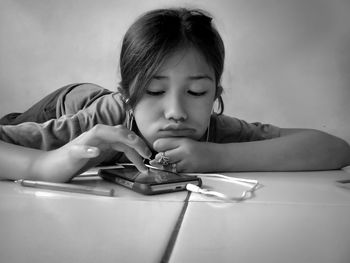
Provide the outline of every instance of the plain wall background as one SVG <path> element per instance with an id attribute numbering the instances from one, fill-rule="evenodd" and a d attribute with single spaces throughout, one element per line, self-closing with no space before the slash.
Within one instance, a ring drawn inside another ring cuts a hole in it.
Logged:
<path id="1" fill-rule="evenodd" d="M 151 0 L 147 1 L 125 0 L 0 0 L 0 84 L 0 115 L 16 111 L 22 111 L 48 93 L 66 84 L 77 82 L 94 82 L 114 91 L 118 81 L 118 58 L 122 37 L 129 25 L 143 12 L 155 8 L 181 5 L 199 7 L 211 12 L 225 42 L 227 55 L 225 72 L 223 77 L 225 113 L 251 122 L 258 121 L 274 124 L 283 127 L 316 128 L 339 136 L 350 142 L 350 0 L 344 0 L 211 0 L 171 1 Z"/>

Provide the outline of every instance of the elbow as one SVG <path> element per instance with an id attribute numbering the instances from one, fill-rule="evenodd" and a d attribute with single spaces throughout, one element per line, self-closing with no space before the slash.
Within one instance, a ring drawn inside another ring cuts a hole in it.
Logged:
<path id="1" fill-rule="evenodd" d="M 350 146 L 346 141 L 339 139 L 342 141 L 338 144 L 341 144 L 337 147 L 339 147 L 340 160 L 339 161 L 339 169 L 350 165 Z"/>
<path id="2" fill-rule="evenodd" d="M 329 163 L 330 167 L 334 169 L 340 169 L 349 165 L 350 165 L 350 145 L 344 140 L 340 138 L 326 133 L 321 131 L 313 131 L 317 133 L 318 133 L 320 145 L 322 146 L 323 145 L 325 153 L 325 157 L 326 157 L 324 161 Z"/>

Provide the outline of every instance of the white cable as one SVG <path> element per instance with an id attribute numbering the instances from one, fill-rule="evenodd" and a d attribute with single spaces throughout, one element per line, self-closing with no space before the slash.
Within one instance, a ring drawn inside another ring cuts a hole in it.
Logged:
<path id="1" fill-rule="evenodd" d="M 258 187 L 260 183 L 256 180 L 240 178 L 235 177 L 231 177 L 219 174 L 204 174 L 192 173 L 190 174 L 186 173 L 186 175 L 190 175 L 194 176 L 212 178 L 210 177 L 218 178 L 223 181 L 236 184 L 247 186 L 251 187 L 250 188 L 242 192 L 241 196 L 240 197 L 230 198 L 226 195 L 222 193 L 216 191 L 212 191 L 207 189 L 204 189 L 192 184 L 187 184 L 186 187 L 187 190 L 193 192 L 202 194 L 207 195 L 215 196 L 219 198 L 234 201 L 242 201 L 248 198 L 249 198 L 248 194 L 252 195 Z"/>
<path id="2" fill-rule="evenodd" d="M 185 173 L 186 175 L 204 177 L 209 177 L 207 178 L 214 177 L 223 179 L 226 181 L 239 184 L 246 185 L 257 184 L 258 182 L 257 180 L 240 178 L 227 176 L 221 174 L 207 173 Z"/>
<path id="3" fill-rule="evenodd" d="M 205 189 L 200 188 L 200 187 L 193 184 L 187 184 L 186 187 L 187 190 L 193 192 L 202 194 L 206 195 L 210 195 L 218 197 L 224 199 L 228 199 L 228 198 L 225 194 L 219 193 L 221 192 L 212 191 Z"/>

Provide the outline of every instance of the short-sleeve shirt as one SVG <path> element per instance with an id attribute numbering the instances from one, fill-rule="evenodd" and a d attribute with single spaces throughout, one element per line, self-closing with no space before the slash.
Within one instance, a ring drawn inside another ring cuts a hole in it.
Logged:
<path id="1" fill-rule="evenodd" d="M 113 125 L 124 125 L 130 128 L 125 105 L 120 94 L 103 88 L 93 84 L 82 84 L 76 86 L 65 93 L 58 95 L 56 103 L 56 117 L 42 123 L 30 122 L 26 122 L 16 125 L 0 125 L 0 139 L 10 143 L 37 149 L 50 150 L 58 148 L 82 134 L 98 124 Z M 280 133 L 280 129 L 273 125 L 256 122 L 250 123 L 240 119 L 224 115 L 212 114 L 210 122 L 208 141 L 216 143 L 247 142 L 252 141 L 269 139 L 279 137 Z"/>

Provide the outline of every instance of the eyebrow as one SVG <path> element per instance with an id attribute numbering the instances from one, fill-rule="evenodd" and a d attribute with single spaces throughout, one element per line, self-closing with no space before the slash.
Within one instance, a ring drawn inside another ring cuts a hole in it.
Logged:
<path id="1" fill-rule="evenodd" d="M 214 81 L 212 77 L 206 74 L 200 74 L 196 75 L 193 75 L 186 78 L 189 80 L 199 80 L 206 79 L 210 81 Z M 163 75 L 155 75 L 152 77 L 158 80 L 168 79 L 170 77 Z"/>
<path id="2" fill-rule="evenodd" d="M 200 75 L 196 75 L 188 77 L 188 79 L 192 80 L 196 80 L 207 79 L 211 81 L 214 81 L 212 77 L 206 74 L 198 74 Z"/>

